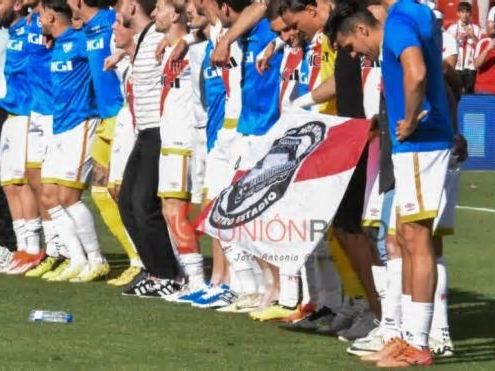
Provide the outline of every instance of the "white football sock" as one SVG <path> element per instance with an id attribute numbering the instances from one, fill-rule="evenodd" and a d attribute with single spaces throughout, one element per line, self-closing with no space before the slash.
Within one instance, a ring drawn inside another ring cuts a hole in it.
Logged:
<path id="1" fill-rule="evenodd" d="M 382 317 L 380 321 L 382 325 L 384 322 L 384 310 L 387 287 L 387 268 L 384 266 L 378 266 L 374 265 L 371 267 L 374 284 L 380 303 L 382 313 Z"/>
<path id="2" fill-rule="evenodd" d="M 82 245 L 77 235 L 75 222 L 66 210 L 61 206 L 56 206 L 56 207 L 49 209 L 48 212 L 57 229 L 59 237 L 62 243 L 66 248 L 71 259 L 71 264 L 78 264 L 87 262 Z"/>
<path id="3" fill-rule="evenodd" d="M 448 275 L 444 258 L 440 256 L 437 260 L 437 284 L 434 299 L 434 309 L 431 330 L 432 335 L 441 339 L 443 333 L 449 330 L 448 317 L 448 301 L 447 297 L 448 293 Z"/>
<path id="4" fill-rule="evenodd" d="M 411 325 L 411 307 L 412 299 L 411 295 L 402 295 L 401 298 L 401 310 L 400 331 L 401 335 L 405 340 L 407 332 L 410 332 L 409 328 Z"/>
<path id="5" fill-rule="evenodd" d="M 280 272 L 280 283 L 279 304 L 287 307 L 294 308 L 297 306 L 299 299 L 299 281 L 300 277 L 297 275 L 290 275 Z"/>
<path id="6" fill-rule="evenodd" d="M 401 306 L 402 290 L 402 258 L 389 260 L 387 263 L 386 270 L 386 293 L 385 298 L 382 302 L 382 321 L 384 332 L 384 339 L 387 341 L 395 337 L 400 337 L 401 319 L 403 315 Z"/>
<path id="7" fill-rule="evenodd" d="M 98 240 L 93 217 L 90 211 L 82 201 L 79 201 L 66 209 L 67 211 L 74 221 L 76 226 L 76 232 L 83 246 L 83 248 L 88 257 L 88 260 L 91 266 L 103 263 L 105 260 L 101 252 Z"/>
<path id="8" fill-rule="evenodd" d="M 254 294 L 258 292 L 256 280 L 251 260 L 255 258 L 246 253 L 235 245 L 221 243 L 223 251 L 238 281 L 239 287 L 239 294 L 243 295 L 246 294 Z"/>
<path id="9" fill-rule="evenodd" d="M 39 217 L 31 220 L 26 220 L 25 225 L 25 238 L 27 247 L 26 252 L 32 255 L 36 255 L 40 253 L 40 236 L 41 224 L 41 220 Z"/>
<path id="10" fill-rule="evenodd" d="M 420 349 L 428 348 L 428 336 L 431 328 L 431 324 L 433 313 L 433 303 L 424 303 L 412 301 L 409 305 L 408 321 L 405 339 L 410 344 Z"/>
<path id="11" fill-rule="evenodd" d="M 304 264 L 301 268 L 300 272 L 300 276 L 302 289 L 302 299 L 301 303 L 302 305 L 309 304 L 311 301 L 311 297 L 309 288 L 307 272 L 306 267 Z"/>
<path id="12" fill-rule="evenodd" d="M 184 268 L 185 272 L 188 277 L 188 283 L 190 291 L 194 291 L 204 286 L 203 256 L 198 253 L 189 253 L 180 255 L 180 258 Z"/>
<path id="13" fill-rule="evenodd" d="M 16 237 L 17 243 L 17 251 L 25 251 L 27 250 L 27 246 L 25 236 L 25 220 L 23 219 L 13 220 L 13 229 Z"/>
<path id="14" fill-rule="evenodd" d="M 51 257 L 58 257 L 59 255 L 58 241 L 59 239 L 56 229 L 55 223 L 51 220 L 43 220 L 42 225 L 45 243 L 46 245 L 46 254 Z"/>

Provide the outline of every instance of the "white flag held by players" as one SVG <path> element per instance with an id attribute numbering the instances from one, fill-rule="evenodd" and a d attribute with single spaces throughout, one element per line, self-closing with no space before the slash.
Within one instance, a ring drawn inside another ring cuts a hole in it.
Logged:
<path id="1" fill-rule="evenodd" d="M 320 240 L 333 219 L 358 161 L 367 142 L 370 125 L 367 120 L 350 119 L 296 110 L 284 114 L 267 134 L 259 137 L 255 152 L 248 155 L 257 157 L 249 163 L 257 163 L 253 168 L 238 171 L 231 186 L 223 190 L 201 215 L 199 229 L 225 242 L 236 244 L 244 250 L 290 272 L 297 272 Z"/>

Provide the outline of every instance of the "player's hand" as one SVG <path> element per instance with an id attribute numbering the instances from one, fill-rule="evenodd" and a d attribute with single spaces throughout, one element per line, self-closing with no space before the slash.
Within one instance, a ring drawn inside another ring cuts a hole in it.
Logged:
<path id="1" fill-rule="evenodd" d="M 226 65 L 228 61 L 230 54 L 230 44 L 227 38 L 225 37 L 221 37 L 223 38 L 220 38 L 211 56 L 211 65 L 221 67 Z"/>
<path id="2" fill-rule="evenodd" d="M 396 137 L 398 141 L 403 141 L 409 137 L 416 129 L 420 120 L 421 120 L 426 116 L 428 112 L 426 111 L 422 111 L 415 120 L 411 121 L 402 120 L 398 121 L 396 129 Z"/>
<path id="3" fill-rule="evenodd" d="M 461 163 L 465 161 L 468 157 L 468 146 L 467 141 L 464 136 L 460 134 L 457 134 L 454 136 L 453 155 L 456 158 L 457 162 Z"/>
<path id="4" fill-rule="evenodd" d="M 155 58 L 157 62 L 161 62 L 162 59 L 166 48 L 170 46 L 171 46 L 171 44 L 167 36 L 164 36 L 160 43 L 158 45 L 155 51 Z"/>
<path id="5" fill-rule="evenodd" d="M 269 62 L 272 57 L 274 53 L 275 45 L 273 42 L 270 42 L 264 50 L 263 55 L 259 56 L 256 60 L 256 68 L 259 74 L 263 74 L 269 67 Z"/>
<path id="6" fill-rule="evenodd" d="M 169 58 L 169 59 L 172 63 L 180 61 L 184 58 L 189 48 L 185 40 L 180 39 L 177 43 L 172 52 Z"/>
<path id="7" fill-rule="evenodd" d="M 125 51 L 121 50 L 118 50 L 113 54 L 106 58 L 105 57 L 103 69 L 104 71 L 108 71 L 116 68 L 117 64 L 123 59 L 125 55 Z"/>

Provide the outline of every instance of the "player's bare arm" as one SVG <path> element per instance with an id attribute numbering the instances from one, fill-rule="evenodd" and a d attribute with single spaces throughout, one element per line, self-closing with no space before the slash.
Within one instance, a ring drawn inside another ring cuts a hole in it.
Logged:
<path id="1" fill-rule="evenodd" d="M 398 123 L 396 133 L 398 140 L 403 141 L 414 132 L 417 126 L 420 115 L 421 104 L 425 98 L 426 75 L 426 70 L 421 49 L 417 47 L 409 47 L 402 52 L 400 59 L 404 73 L 405 113 L 405 118 Z"/>

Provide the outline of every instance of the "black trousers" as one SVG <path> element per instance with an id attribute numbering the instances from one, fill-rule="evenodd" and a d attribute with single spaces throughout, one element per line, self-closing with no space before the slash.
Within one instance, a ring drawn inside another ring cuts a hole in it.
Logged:
<path id="1" fill-rule="evenodd" d="M 463 94 L 471 94 L 474 92 L 474 88 L 476 76 L 476 71 L 473 70 L 469 70 L 465 69 L 467 70 L 457 71 L 457 72 L 462 82 L 463 92 Z"/>
<path id="2" fill-rule="evenodd" d="M 159 127 L 140 131 L 124 172 L 123 181 L 119 197 L 119 207 L 123 222 L 134 243 L 145 268 L 151 275 L 161 278 L 176 278 L 178 271 L 178 265 L 169 236 L 166 224 L 161 211 L 161 201 L 157 196 L 159 173 L 159 160 L 161 144 Z"/>
<path id="3" fill-rule="evenodd" d="M 0 187 L 0 246 L 4 246 L 12 251 L 16 250 L 16 246 L 17 244 L 15 235 L 13 229 L 11 216 L 6 197 L 2 187 Z M 5 121 L 7 117 L 7 112 L 0 110 L 0 135 Z"/>

